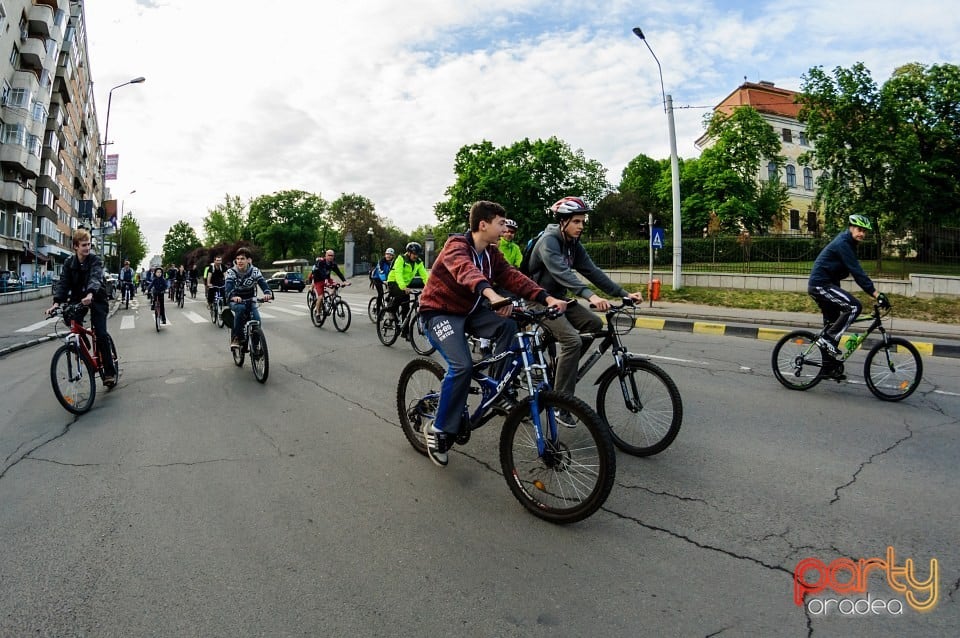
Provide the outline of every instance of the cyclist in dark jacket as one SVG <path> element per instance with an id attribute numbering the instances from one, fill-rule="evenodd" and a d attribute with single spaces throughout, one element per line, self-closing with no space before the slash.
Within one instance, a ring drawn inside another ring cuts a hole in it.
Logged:
<path id="1" fill-rule="evenodd" d="M 164 296 L 167 286 L 166 280 L 164 279 L 162 267 L 158 266 L 152 271 L 154 273 L 149 286 L 147 294 L 151 296 L 151 310 L 155 310 L 155 305 L 159 304 L 161 319 L 164 325 L 167 321 L 165 315 Z"/>
<path id="2" fill-rule="evenodd" d="M 60 278 L 53 286 L 53 304 L 47 312 L 48 314 L 62 303 L 80 303 L 91 308 L 91 324 L 96 336 L 98 347 L 103 348 L 109 343 L 110 336 L 107 331 L 108 299 L 104 284 L 104 275 L 102 261 L 97 255 L 91 253 L 91 237 L 88 230 L 81 228 L 74 231 L 72 242 L 75 253 L 65 261 Z M 107 349 L 107 356 L 102 357 L 104 372 L 104 386 L 111 387 L 116 384 L 116 373 L 112 357 Z"/>
<path id="3" fill-rule="evenodd" d="M 863 270 L 856 255 L 856 247 L 865 238 L 867 230 L 872 230 L 872 224 L 867 217 L 860 215 L 850 215 L 848 229 L 838 234 L 820 253 L 814 263 L 808 283 L 808 293 L 821 309 L 827 329 L 823 337 L 817 343 L 835 357 L 840 357 L 839 338 L 859 315 L 863 306 L 855 297 L 840 286 L 840 281 L 852 275 L 856 283 L 868 294 L 879 299 L 879 293 L 872 281 Z"/>

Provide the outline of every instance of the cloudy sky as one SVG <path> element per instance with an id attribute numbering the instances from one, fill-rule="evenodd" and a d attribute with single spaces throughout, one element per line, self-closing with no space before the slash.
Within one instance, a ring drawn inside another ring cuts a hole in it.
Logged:
<path id="1" fill-rule="evenodd" d="M 486 139 L 498 146 L 555 135 L 604 165 L 615 185 L 628 161 L 641 153 L 660 159 L 670 152 L 656 60 L 630 29 L 640 26 L 662 66 L 664 89 L 674 98 L 679 155 L 694 158 L 704 115 L 746 79 L 799 90 L 802 76 L 812 65 L 831 69 L 863 62 L 879 84 L 901 63 L 960 63 L 960 14 L 939 0 L 752 0 L 597 0 L 352 0 L 96 0 L 85 3 L 91 69 L 102 132 L 110 88 L 142 75 L 147 82 L 114 90 L 110 119 L 110 153 L 120 154 L 118 179 L 108 186 L 141 223 L 153 253 L 160 252 L 165 232 L 179 219 L 191 223 L 202 239 L 202 219 L 229 194 L 249 198 L 288 189 L 306 190 L 331 201 L 344 192 L 370 197 L 379 212 L 407 231 L 433 220 L 433 207 L 453 180 L 452 162 L 459 147 Z"/>

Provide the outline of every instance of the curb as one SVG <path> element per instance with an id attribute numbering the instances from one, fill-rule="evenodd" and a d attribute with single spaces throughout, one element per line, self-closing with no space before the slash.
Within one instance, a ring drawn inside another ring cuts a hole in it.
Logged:
<path id="1" fill-rule="evenodd" d="M 61 338 L 56 334 L 49 334 L 45 336 L 36 338 L 9 346 L 0 349 L 0 357 L 3 357 L 14 352 L 54 340 Z M 111 299 L 109 302 L 110 308 L 108 315 L 108 319 L 114 315 L 119 309 L 121 304 L 117 301 Z"/>
<path id="2" fill-rule="evenodd" d="M 730 336 L 775 341 L 792 331 L 805 328 L 803 326 L 795 326 L 788 329 L 764 327 L 756 327 L 736 325 L 729 325 L 724 323 L 689 320 L 667 319 L 640 317 L 635 320 L 635 327 L 644 329 L 676 331 L 717 336 Z M 922 355 L 940 357 L 960 358 L 960 345 L 916 341 L 910 340 Z M 878 339 L 870 338 L 861 347 L 868 344 L 876 343 Z"/>

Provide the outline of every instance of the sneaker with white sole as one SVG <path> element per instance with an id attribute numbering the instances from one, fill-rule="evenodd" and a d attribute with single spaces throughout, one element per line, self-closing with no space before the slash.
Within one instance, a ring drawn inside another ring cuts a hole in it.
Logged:
<path id="1" fill-rule="evenodd" d="M 575 428 L 579 420 L 569 412 L 565 410 L 557 410 L 555 414 L 557 423 L 568 428 Z"/>
<path id="2" fill-rule="evenodd" d="M 448 463 L 448 452 L 451 446 L 450 437 L 444 432 L 438 429 L 431 423 L 423 428 L 424 439 L 427 449 L 427 454 L 433 463 L 441 467 L 445 467 Z"/>
<path id="3" fill-rule="evenodd" d="M 826 351 L 832 357 L 836 359 L 841 358 L 842 353 L 837 346 L 827 336 L 822 336 L 816 340 L 816 344 Z"/>

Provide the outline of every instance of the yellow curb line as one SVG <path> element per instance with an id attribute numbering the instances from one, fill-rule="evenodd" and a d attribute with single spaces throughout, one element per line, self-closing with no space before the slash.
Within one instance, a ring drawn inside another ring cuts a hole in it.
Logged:
<path id="1" fill-rule="evenodd" d="M 662 330 L 665 324 L 665 320 L 663 319 L 646 318 L 640 317 L 635 320 L 635 326 L 639 328 Z"/>
<path id="2" fill-rule="evenodd" d="M 705 322 L 693 322 L 693 333 L 716 335 L 721 336 L 724 334 L 726 328 L 725 324 L 721 324 Z"/>
<path id="3" fill-rule="evenodd" d="M 770 340 L 778 340 L 790 331 L 786 330 L 767 328 L 758 328 L 757 335 L 757 339 Z"/>

